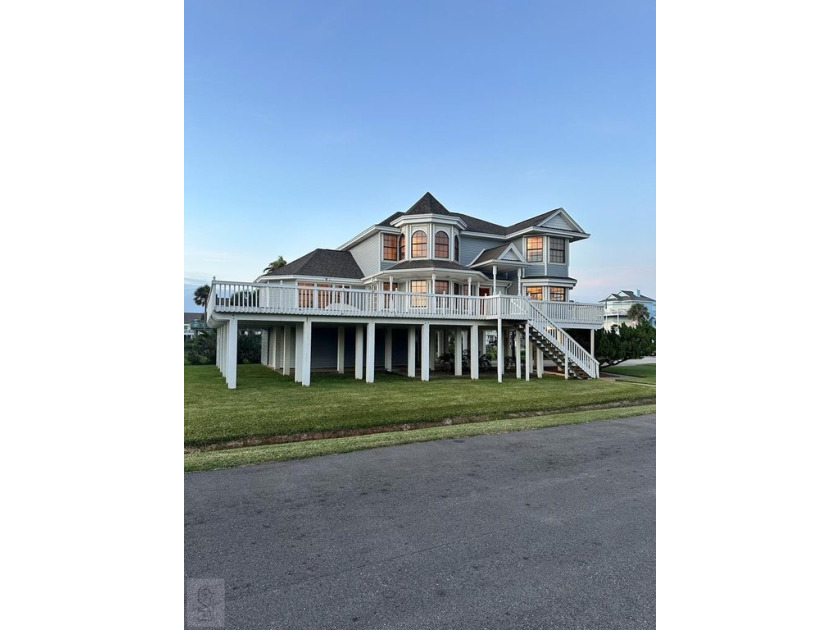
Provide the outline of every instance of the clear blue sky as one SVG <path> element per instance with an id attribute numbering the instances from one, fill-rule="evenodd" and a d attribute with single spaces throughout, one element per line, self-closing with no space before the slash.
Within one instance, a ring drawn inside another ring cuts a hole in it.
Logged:
<path id="1" fill-rule="evenodd" d="M 638 289 L 655 298 L 656 27 L 654 2 L 371 1 L 351 2 L 231 2 L 188 0 L 185 4 L 184 62 L 184 230 L 185 310 L 198 310 L 190 298 L 194 287 L 213 278 L 252 281 L 277 254 L 290 261 L 318 247 L 333 248 L 392 213 L 406 209 L 428 190 L 449 209 L 508 225 L 562 205 L 592 237 L 570 248 L 571 275 L 580 281 L 570 297 L 578 301 L 596 301 L 619 289 Z"/>

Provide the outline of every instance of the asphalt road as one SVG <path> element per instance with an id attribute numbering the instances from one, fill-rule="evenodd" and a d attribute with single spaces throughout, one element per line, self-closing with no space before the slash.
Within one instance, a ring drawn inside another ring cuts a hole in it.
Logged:
<path id="1" fill-rule="evenodd" d="M 655 414 L 636 418 L 401 446 L 235 469 L 186 474 L 185 479 L 185 578 L 224 579 L 224 627 L 235 629 L 364 629 L 595 628 L 651 628 L 655 626 Z"/>

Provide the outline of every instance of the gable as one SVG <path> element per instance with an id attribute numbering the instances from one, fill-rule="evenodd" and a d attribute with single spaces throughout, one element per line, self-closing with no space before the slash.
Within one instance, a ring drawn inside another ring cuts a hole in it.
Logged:
<path id="1" fill-rule="evenodd" d="M 541 224 L 543 227 L 571 231 L 576 230 L 573 226 L 566 221 L 564 219 L 561 213 L 559 213 L 551 218 L 545 221 Z"/>

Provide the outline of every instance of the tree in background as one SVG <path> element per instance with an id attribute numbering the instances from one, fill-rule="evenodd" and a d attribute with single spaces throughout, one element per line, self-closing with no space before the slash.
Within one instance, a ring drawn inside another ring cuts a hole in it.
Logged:
<path id="1" fill-rule="evenodd" d="M 204 307 L 204 321 L 207 322 L 207 304 L 209 297 L 211 289 L 210 285 L 204 285 L 197 288 L 194 293 L 194 300 L 195 304 Z"/>
<path id="2" fill-rule="evenodd" d="M 638 324 L 634 327 L 623 324 L 616 331 L 600 329 L 595 332 L 595 355 L 601 367 L 616 365 L 630 359 L 638 359 L 655 354 L 656 329 L 645 319 L 641 319 Z"/>
<path id="3" fill-rule="evenodd" d="M 636 303 L 630 306 L 627 312 L 627 316 L 629 320 L 637 324 L 642 320 L 647 321 L 650 319 L 650 315 L 649 311 L 645 305 Z"/>
<path id="4" fill-rule="evenodd" d="M 264 270 L 264 272 L 269 272 L 286 265 L 286 261 L 284 259 L 281 254 L 275 261 L 270 263 Z"/>

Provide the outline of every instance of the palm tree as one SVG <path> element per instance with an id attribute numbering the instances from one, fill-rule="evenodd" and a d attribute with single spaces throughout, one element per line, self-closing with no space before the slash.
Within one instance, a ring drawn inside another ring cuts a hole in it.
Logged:
<path id="1" fill-rule="evenodd" d="M 270 263 L 264 270 L 264 272 L 269 272 L 286 265 L 286 262 L 282 256 L 278 256 L 276 260 Z"/>
<path id="2" fill-rule="evenodd" d="M 194 300 L 195 304 L 204 307 L 204 320 L 206 324 L 207 318 L 207 304 L 209 297 L 211 289 L 210 285 L 204 285 L 197 288 L 194 293 Z"/>
<path id="3" fill-rule="evenodd" d="M 626 314 L 629 320 L 637 324 L 642 320 L 647 320 L 651 317 L 646 305 L 635 303 L 629 307 Z"/>

